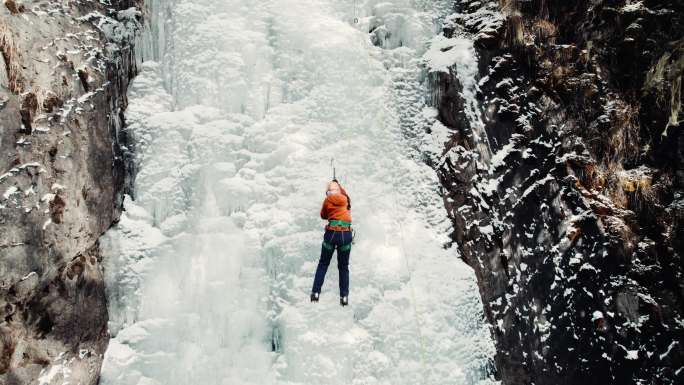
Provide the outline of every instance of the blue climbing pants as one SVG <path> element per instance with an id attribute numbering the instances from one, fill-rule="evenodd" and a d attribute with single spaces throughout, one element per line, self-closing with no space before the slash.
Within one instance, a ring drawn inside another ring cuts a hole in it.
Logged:
<path id="1" fill-rule="evenodd" d="M 352 239 L 352 231 L 340 231 L 326 230 L 323 241 L 320 258 L 316 272 L 312 292 L 315 293 L 320 293 L 323 285 L 326 273 L 335 250 L 337 250 L 337 257 L 339 276 L 339 284 L 340 296 L 344 297 L 348 296 L 349 290 L 349 262 Z"/>

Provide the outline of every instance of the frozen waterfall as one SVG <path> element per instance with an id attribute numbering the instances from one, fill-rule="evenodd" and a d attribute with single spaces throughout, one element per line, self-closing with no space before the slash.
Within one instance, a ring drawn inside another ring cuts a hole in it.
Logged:
<path id="1" fill-rule="evenodd" d="M 406 127 L 434 124 L 435 112 L 424 105 L 423 57 L 452 1 L 294 0 L 151 0 L 147 17 L 149 27 L 139 46 L 147 60 L 130 89 L 127 123 L 135 144 L 137 173 L 134 197 L 127 199 L 121 223 L 102 238 L 110 305 L 110 345 L 105 357 L 102 385 L 375 384 L 491 384 L 487 371 L 493 351 L 472 271 L 458 258 L 456 249 L 445 249 L 449 227 L 434 171 L 421 162 L 422 152 L 430 151 L 432 139 Z M 324 223 L 318 217 L 326 181 L 330 179 L 330 158 L 335 158 L 339 177 L 352 198 L 357 241 L 351 252 L 351 307 L 341 308 L 338 303 L 337 270 L 331 265 L 319 304 L 310 304 L 308 296 L 320 250 Z"/>

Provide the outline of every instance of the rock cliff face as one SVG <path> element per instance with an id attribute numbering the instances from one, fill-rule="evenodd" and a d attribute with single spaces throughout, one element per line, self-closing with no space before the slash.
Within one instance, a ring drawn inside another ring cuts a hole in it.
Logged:
<path id="1" fill-rule="evenodd" d="M 684 69 L 684 3 L 677 1 L 575 0 L 461 1 L 443 32 L 448 37 L 465 34 L 473 37 L 480 61 L 478 101 L 482 107 L 476 122 L 466 116 L 455 67 L 450 75 L 433 75 L 432 82 L 440 121 L 453 132 L 444 150 L 444 161 L 436 165 L 444 188 L 445 203 L 455 226 L 453 237 L 466 261 L 475 269 L 485 307 L 497 345 L 497 367 L 504 384 L 684 384 L 684 280 L 682 276 L 684 201 L 684 135 L 682 131 L 682 76 Z"/>
<path id="2" fill-rule="evenodd" d="M 0 7 L 0 275 L 0 384 L 61 383 L 68 379 L 74 383 L 93 384 L 97 382 L 103 353 L 108 341 L 106 302 L 96 239 L 118 219 L 126 176 L 124 163 L 126 138 L 122 136 L 122 114 L 126 104 L 126 88 L 136 69 L 132 44 L 140 15 L 133 0 L 91 1 L 28 1 L 4 0 Z"/>

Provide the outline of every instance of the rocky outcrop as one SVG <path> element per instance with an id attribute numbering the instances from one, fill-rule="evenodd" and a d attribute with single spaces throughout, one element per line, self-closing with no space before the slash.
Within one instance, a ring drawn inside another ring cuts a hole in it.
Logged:
<path id="1" fill-rule="evenodd" d="M 436 165 L 444 188 L 445 203 L 455 226 L 454 238 L 464 259 L 475 269 L 487 316 L 497 345 L 496 367 L 504 384 L 684 384 L 684 284 L 682 256 L 684 237 L 684 135 L 682 131 L 682 77 L 684 69 L 684 6 L 678 1 L 576 0 L 495 1 L 462 1 L 443 31 L 447 37 L 463 34 L 473 37 L 480 60 L 479 121 L 474 121 L 465 114 L 461 86 L 455 73 L 432 76 L 432 83 L 440 121 L 451 129 L 451 137 L 444 150 L 444 160 Z"/>
<path id="2" fill-rule="evenodd" d="M 118 218 L 126 176 L 124 161 L 126 140 L 122 133 L 127 84 L 137 71 L 132 46 L 140 15 L 133 0 L 106 1 L 5 0 L 0 6 L 0 275 L 0 384 L 60 383 L 96 384 L 102 357 L 108 341 L 106 303 L 97 240 Z"/>

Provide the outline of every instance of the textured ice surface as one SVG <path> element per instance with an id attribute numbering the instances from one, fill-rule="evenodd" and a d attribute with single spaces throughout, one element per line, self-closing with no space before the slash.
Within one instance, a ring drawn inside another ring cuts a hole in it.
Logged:
<path id="1" fill-rule="evenodd" d="M 103 385 L 244 384 L 490 384 L 484 372 L 492 352 L 472 272 L 451 249 L 444 250 L 449 225 L 439 197 L 435 173 L 421 162 L 420 147 L 411 142 L 417 134 L 403 130 L 412 121 L 434 124 L 434 113 L 425 108 L 419 93 L 420 62 L 440 18 L 450 2 L 356 1 L 320 0 L 241 1 L 181 0 L 163 5 L 152 1 L 148 19 L 155 23 L 141 45 L 147 61 L 131 88 L 127 119 L 138 153 L 135 198 L 126 200 L 126 211 L 119 225 L 102 238 L 109 292 L 112 341 L 104 359 Z M 352 250 L 350 308 L 339 307 L 335 263 L 331 265 L 319 304 L 310 305 L 308 296 L 321 245 L 323 222 L 317 217 L 334 156 L 339 176 L 352 197 L 354 222 L 359 236 Z M 369 25 L 380 26 L 395 36 L 410 36 L 405 42 L 372 45 L 368 35 Z"/>

